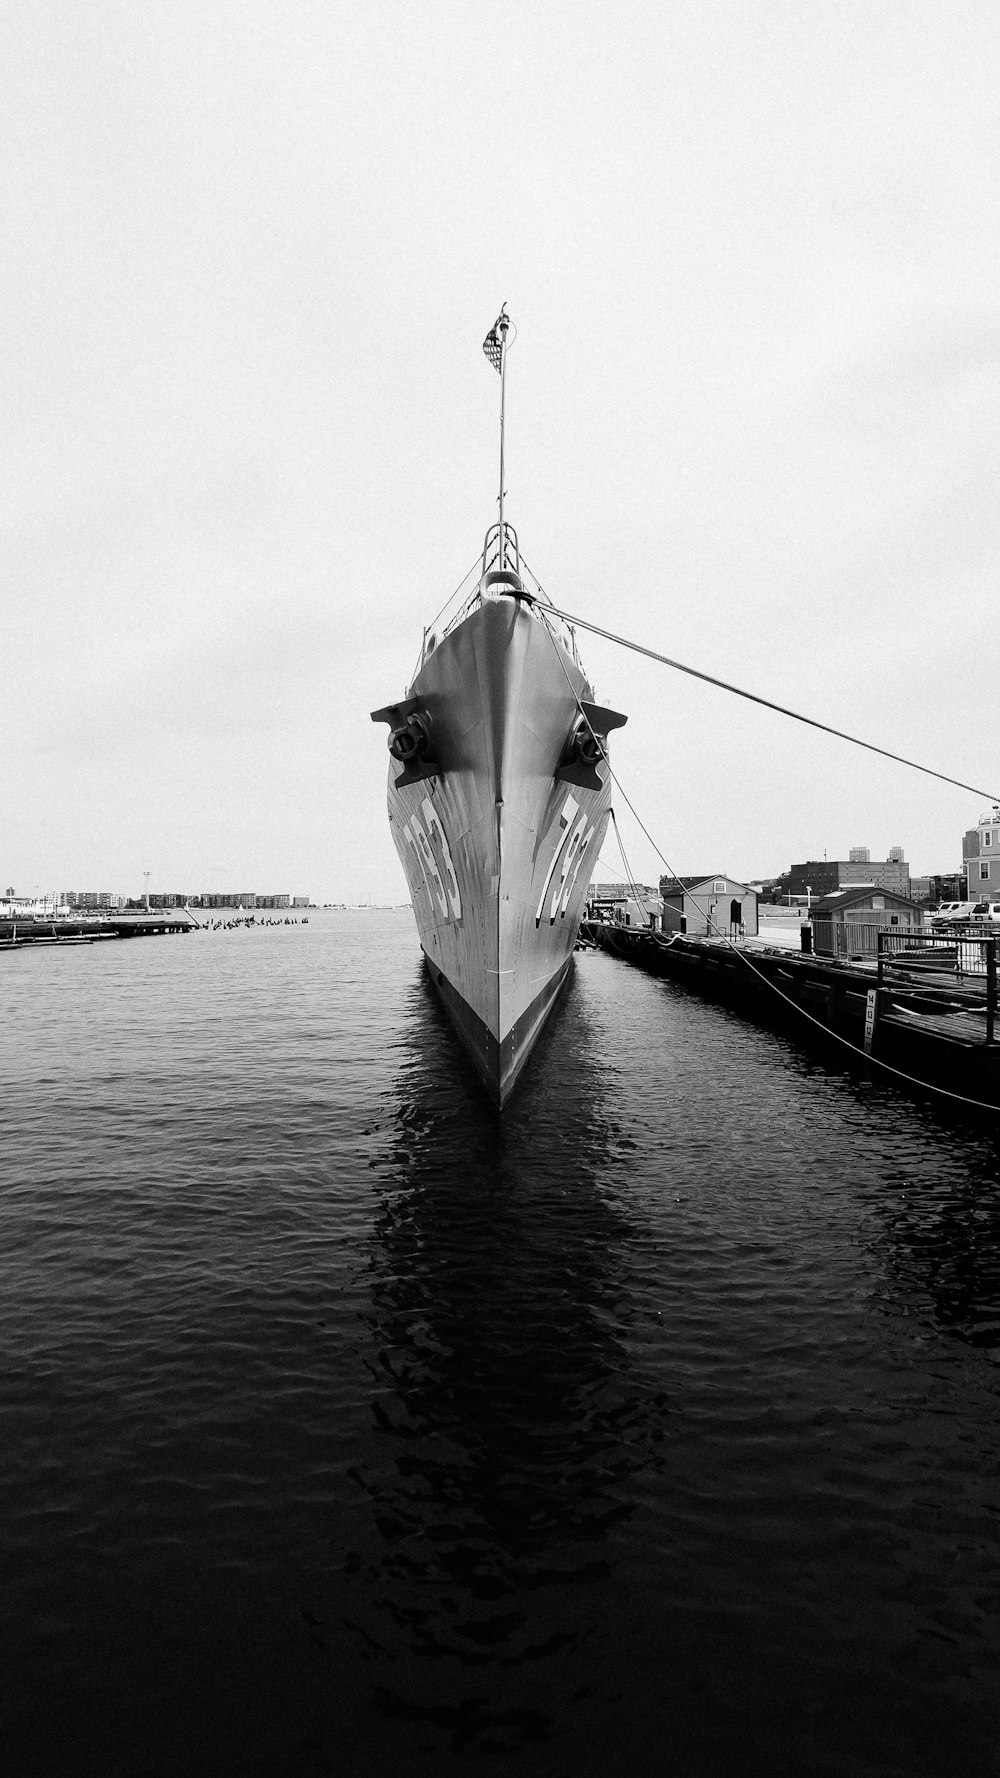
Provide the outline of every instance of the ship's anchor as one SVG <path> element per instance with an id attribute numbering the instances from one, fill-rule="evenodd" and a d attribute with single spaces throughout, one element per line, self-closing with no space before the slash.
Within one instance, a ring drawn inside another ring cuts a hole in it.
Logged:
<path id="1" fill-rule="evenodd" d="M 571 732 L 555 775 L 556 780 L 569 782 L 586 789 L 600 790 L 602 783 L 597 771 L 597 765 L 606 758 L 606 741 L 608 732 L 625 724 L 627 717 L 610 709 L 581 700 L 579 716 Z"/>
<path id="2" fill-rule="evenodd" d="M 419 699 L 412 698 L 370 713 L 373 722 L 385 721 L 389 726 L 388 748 L 391 755 L 404 766 L 404 771 L 395 778 L 396 787 L 401 788 L 441 773 L 441 764 L 434 756 L 431 717 Z"/>

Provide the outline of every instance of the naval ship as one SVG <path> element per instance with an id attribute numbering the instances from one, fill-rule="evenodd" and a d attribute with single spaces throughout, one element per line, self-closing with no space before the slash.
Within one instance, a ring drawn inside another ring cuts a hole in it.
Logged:
<path id="1" fill-rule="evenodd" d="M 494 1104 L 504 1107 L 572 968 L 575 939 L 610 813 L 611 783 L 606 736 L 627 718 L 596 703 L 570 626 L 563 623 L 521 556 L 516 533 L 504 516 L 504 440 L 509 319 L 505 305 L 482 348 L 500 377 L 500 518 L 487 531 L 481 560 L 424 638 L 415 674 L 402 701 L 372 712 L 372 720 L 389 724 L 388 809 L 392 835 L 405 872 L 429 975 Z"/>

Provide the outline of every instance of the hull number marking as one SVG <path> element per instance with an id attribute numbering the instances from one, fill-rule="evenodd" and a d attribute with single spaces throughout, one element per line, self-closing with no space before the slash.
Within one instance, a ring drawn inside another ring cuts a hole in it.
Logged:
<path id="1" fill-rule="evenodd" d="M 557 843 L 543 885 L 536 912 L 536 928 L 541 925 L 547 897 L 552 889 L 548 910 L 548 921 L 550 925 L 565 915 L 584 856 L 595 833 L 595 825 L 587 826 L 587 814 L 581 811 L 575 798 L 570 794 L 566 798 L 559 815 Z M 561 859 L 561 867 L 553 889 L 553 882 Z"/>
<path id="2" fill-rule="evenodd" d="M 461 919 L 462 907 L 459 886 L 448 841 L 437 812 L 429 797 L 425 797 L 421 806 L 426 828 L 417 814 L 412 815 L 403 828 L 403 835 L 417 862 L 429 900 L 436 902 L 442 918 Z"/>

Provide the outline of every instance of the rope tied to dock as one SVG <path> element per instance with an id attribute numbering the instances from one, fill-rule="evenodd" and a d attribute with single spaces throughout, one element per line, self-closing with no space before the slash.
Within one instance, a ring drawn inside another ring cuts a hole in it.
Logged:
<path id="1" fill-rule="evenodd" d="M 885 1073 L 921 1090 L 930 1092 L 946 1100 L 997 1116 L 999 1109 L 996 1105 L 961 1094 L 914 1076 L 861 1048 L 818 1018 L 782 989 L 762 970 L 755 965 L 745 949 L 734 944 L 732 938 L 716 925 L 714 936 L 726 946 L 751 974 L 809 1024 L 862 1060 L 866 1066 L 873 1064 Z M 598 634 L 662 661 L 710 682 L 762 703 L 768 702 L 718 681 L 685 667 L 638 645 L 625 642 L 611 633 L 560 612 L 550 605 L 550 609 L 567 622 L 580 623 L 581 627 L 592 629 Z M 638 814 L 608 759 L 607 762 L 610 779 L 658 857 L 675 881 L 680 879 Z M 580 698 L 573 686 L 560 655 L 555 636 L 550 629 L 550 637 L 569 689 L 583 718 L 595 740 L 599 739 L 594 732 Z M 613 808 L 609 812 L 613 823 L 626 875 L 636 897 L 638 907 L 642 906 L 637 887 L 625 851 L 616 817 Z M 642 936 L 647 939 L 656 937 L 661 944 L 670 945 L 681 935 L 672 934 L 669 939 L 660 938 L 655 932 L 654 921 L 650 918 L 648 927 Z M 848 740 L 855 739 L 831 728 L 826 730 Z M 892 754 L 885 755 L 907 765 L 915 764 Z M 770 707 L 790 715 L 794 713 L 772 704 Z M 813 726 L 826 729 L 826 725 L 814 722 Z M 810 718 L 796 717 L 800 721 L 813 722 Z M 942 774 L 931 771 L 930 775 L 944 778 Z M 990 796 L 989 792 L 975 791 L 976 794 Z M 929 768 L 915 766 L 918 770 L 929 772 Z M 957 780 L 946 778 L 946 782 L 958 784 Z M 710 932 L 714 924 L 708 916 Z M 872 748 L 871 750 L 884 753 L 884 749 Z M 958 785 L 966 790 L 974 787 Z M 867 743 L 857 742 L 863 746 L 871 746 Z"/>

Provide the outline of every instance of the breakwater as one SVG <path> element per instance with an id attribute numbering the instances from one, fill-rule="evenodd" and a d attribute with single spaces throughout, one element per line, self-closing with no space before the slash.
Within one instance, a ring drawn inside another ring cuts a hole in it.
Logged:
<path id="1" fill-rule="evenodd" d="M 885 955 L 880 963 L 845 962 L 776 948 L 742 946 L 723 939 L 671 936 L 594 921 L 583 922 L 581 937 L 616 957 L 797 1038 L 836 1049 L 837 1057 L 877 1064 L 916 1086 L 942 1090 L 992 1108 L 1000 1107 L 1000 1045 L 996 1040 L 996 956 L 976 967 L 962 952 L 968 946 L 923 940 Z"/>

